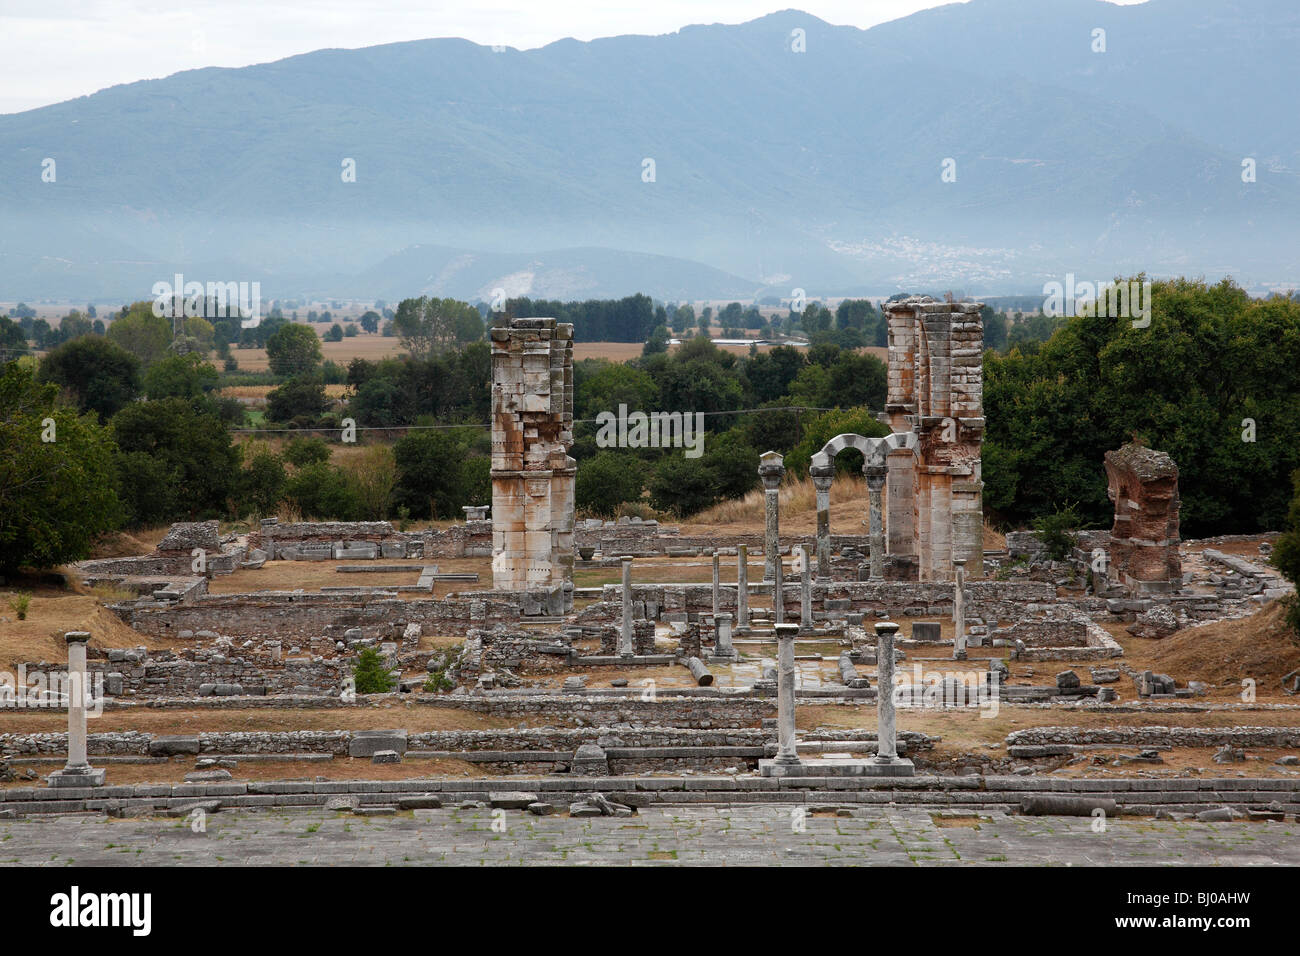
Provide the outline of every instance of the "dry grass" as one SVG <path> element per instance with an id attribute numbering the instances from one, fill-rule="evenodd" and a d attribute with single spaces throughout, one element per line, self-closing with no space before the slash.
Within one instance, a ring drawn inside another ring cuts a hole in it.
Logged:
<path id="1" fill-rule="evenodd" d="M 91 633 L 91 645 L 97 647 L 168 646 L 138 634 L 102 606 L 97 596 L 79 587 L 70 590 L 48 587 L 19 587 L 32 594 L 26 620 L 20 622 L 7 606 L 12 590 L 0 591 L 0 669 L 13 671 L 19 663 L 42 661 L 63 662 L 68 659 L 63 635 L 69 631 L 87 631 Z"/>
<path id="2" fill-rule="evenodd" d="M 215 393 L 221 397 L 247 399 L 253 400 L 253 404 L 260 404 L 265 402 L 270 392 L 274 390 L 277 386 L 265 385 L 263 386 L 229 386 L 219 390 Z M 330 398 L 344 398 L 348 387 L 344 384 L 325 384 L 324 388 L 325 394 Z"/>
<path id="3" fill-rule="evenodd" d="M 363 334 L 338 342 L 321 342 L 322 358 L 345 367 L 355 356 L 372 361 L 384 358 L 397 356 L 403 352 L 399 339 L 370 334 Z M 261 372 L 270 370 L 265 349 L 232 349 L 232 354 L 237 360 L 241 372 Z M 311 326 L 319 332 L 328 331 L 328 325 L 323 330 L 318 326 Z"/>
<path id="4" fill-rule="evenodd" d="M 119 710 L 108 709 L 88 724 L 90 733 L 134 731 L 153 734 L 256 731 L 277 732 L 403 728 L 410 732 L 503 729 L 525 721 L 517 718 L 510 719 L 459 709 L 390 703 L 363 707 L 307 709 L 264 708 L 243 710 L 206 709 L 157 709 L 142 707 Z M 8 732 L 33 733 L 67 731 L 67 713 L 51 710 L 30 713 L 6 712 L 5 725 Z"/>
<path id="5" fill-rule="evenodd" d="M 427 561 L 399 559 L 354 560 L 313 562 L 305 561 L 269 561 L 260 569 L 240 569 L 231 574 L 213 577 L 209 583 L 209 594 L 243 593 L 261 590 L 292 590 L 300 588 L 313 592 L 324 586 L 359 587 L 415 585 L 424 566 L 435 565 L 444 573 L 479 573 L 479 582 L 452 582 L 435 584 L 436 593 L 440 597 L 451 591 L 487 589 L 492 584 L 491 559 L 487 557 L 469 558 L 438 558 Z M 365 566 L 369 564 L 400 565 L 409 570 L 390 573 L 339 573 L 336 569 L 339 564 Z M 418 599 L 422 595 L 408 594 L 405 599 Z"/>
<path id="6" fill-rule="evenodd" d="M 1281 697 L 1280 684 L 1282 676 L 1300 667 L 1300 641 L 1284 620 L 1285 609 L 1275 600 L 1254 615 L 1185 629 L 1161 640 L 1136 638 L 1126 632 L 1123 625 L 1111 625 L 1110 631 L 1125 648 L 1125 661 L 1138 671 L 1148 669 L 1172 675 L 1180 684 L 1188 680 L 1200 680 L 1220 687 L 1229 698 L 1239 697 L 1243 678 L 1256 680 L 1258 698 Z M 1293 703 L 1295 698 L 1282 698 Z"/>
<path id="7" fill-rule="evenodd" d="M 722 502 L 698 514 L 681 526 L 682 534 L 753 533 L 762 531 L 765 518 L 764 493 L 760 487 L 740 498 Z M 832 533 L 865 534 L 868 499 L 865 479 L 855 475 L 836 476 L 830 492 Z M 816 493 L 811 478 L 788 479 L 778 491 L 778 505 L 783 533 L 808 534 L 816 531 Z"/>
<path id="8" fill-rule="evenodd" d="M 102 559 L 135 556 L 151 553 L 170 530 L 170 525 L 163 525 L 151 528 L 135 529 L 129 532 L 123 531 L 104 536 L 94 544 L 90 555 L 90 559 Z"/>

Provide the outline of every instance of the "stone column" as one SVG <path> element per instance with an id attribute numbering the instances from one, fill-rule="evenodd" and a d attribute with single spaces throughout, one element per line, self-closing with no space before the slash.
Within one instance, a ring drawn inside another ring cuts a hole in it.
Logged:
<path id="1" fill-rule="evenodd" d="M 885 469 L 863 468 L 868 486 L 869 498 L 870 571 L 872 581 L 884 581 L 884 561 L 885 541 L 882 518 L 882 491 L 884 487 L 887 473 Z"/>
<path id="2" fill-rule="evenodd" d="M 878 693 L 877 697 L 878 715 L 878 746 L 876 762 L 891 763 L 897 760 L 895 708 L 894 704 L 895 636 L 900 626 L 892 622 L 877 622 L 875 626 L 877 641 Z"/>
<path id="3" fill-rule="evenodd" d="M 954 569 L 954 660 L 967 660 L 967 644 L 965 610 L 965 560 L 960 558 L 953 561 Z"/>
<path id="4" fill-rule="evenodd" d="M 105 771 L 93 769 L 88 761 L 86 700 L 87 680 L 87 643 L 90 637 L 88 632 L 72 631 L 64 634 L 68 652 L 67 688 L 68 694 L 68 757 L 64 769 L 50 775 L 49 782 L 53 788 L 102 786 L 105 780 Z"/>
<path id="5" fill-rule="evenodd" d="M 831 577 L 830 559 L 831 553 L 830 523 L 829 516 L 829 496 L 835 467 L 812 466 L 809 470 L 816 493 L 817 517 L 816 545 L 817 561 L 817 576 L 819 581 L 829 581 Z"/>
<path id="6" fill-rule="evenodd" d="M 812 603 L 811 569 L 809 552 L 807 546 L 801 546 L 802 559 L 800 627 L 805 630 L 813 628 Z"/>
<path id="7" fill-rule="evenodd" d="M 800 765 L 796 747 L 794 639 L 798 629 L 795 625 L 777 624 L 776 629 L 778 648 L 778 751 L 774 761 L 779 768 Z"/>
<path id="8" fill-rule="evenodd" d="M 735 657 L 736 653 L 732 644 L 732 615 L 728 613 L 721 613 L 715 616 L 716 635 L 715 650 L 715 657 Z"/>
<path id="9" fill-rule="evenodd" d="M 619 642 L 619 654 L 626 657 L 634 655 L 634 648 L 632 628 L 632 568 L 633 556 L 620 556 L 622 571 L 622 618 Z"/>
<path id="10" fill-rule="evenodd" d="M 749 627 L 748 591 L 747 576 L 747 546 L 742 544 L 737 546 L 737 627 L 746 631 Z"/>
<path id="11" fill-rule="evenodd" d="M 712 554 L 712 612 L 715 618 L 716 618 L 720 611 L 720 558 L 718 550 L 714 550 Z"/>
<path id="12" fill-rule="evenodd" d="M 761 454 L 758 472 L 764 489 L 765 507 L 765 556 L 764 581 L 773 581 L 776 573 L 776 565 L 779 561 L 779 487 L 785 472 L 782 455 L 772 450 Z"/>
<path id="13" fill-rule="evenodd" d="M 784 624 L 784 607 L 783 580 L 784 566 L 778 554 L 775 566 L 773 588 L 773 601 L 774 621 L 776 625 Z"/>

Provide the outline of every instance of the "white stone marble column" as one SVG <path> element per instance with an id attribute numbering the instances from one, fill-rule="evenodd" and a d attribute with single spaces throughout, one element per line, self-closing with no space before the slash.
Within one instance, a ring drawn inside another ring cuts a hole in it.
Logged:
<path id="1" fill-rule="evenodd" d="M 728 613 L 720 613 L 715 618 L 716 635 L 715 650 L 715 657 L 733 657 L 737 654 L 732 643 L 732 615 Z"/>
<path id="2" fill-rule="evenodd" d="M 765 511 L 765 556 L 764 581 L 773 581 L 776 573 L 776 565 L 779 561 L 779 487 L 785 472 L 782 455 L 772 450 L 761 454 L 758 472 L 764 489 Z"/>
<path id="3" fill-rule="evenodd" d="M 776 625 L 784 624 L 784 602 L 783 585 L 784 565 L 778 554 L 774 568 L 773 595 L 773 603 L 774 621 Z"/>
<path id="4" fill-rule="evenodd" d="M 737 546 L 737 619 L 736 624 L 737 628 L 747 630 L 749 626 L 748 592 L 747 573 L 747 546 L 742 544 Z"/>
<path id="5" fill-rule="evenodd" d="M 812 575 L 809 551 L 807 546 L 801 546 L 802 558 L 800 627 L 805 630 L 813 628 L 812 603 Z"/>
<path id="6" fill-rule="evenodd" d="M 786 767 L 800 764 L 796 746 L 794 639 L 798 629 L 796 625 L 776 624 L 778 651 L 777 659 L 778 667 L 777 689 L 778 693 L 778 750 L 775 760 L 777 766 Z"/>
<path id="7" fill-rule="evenodd" d="M 884 562 L 885 540 L 882 517 L 882 492 L 885 484 L 886 476 L 882 469 L 878 474 L 875 469 L 864 469 L 869 493 L 870 574 L 872 581 L 884 581 Z"/>
<path id="8" fill-rule="evenodd" d="M 720 613 L 720 556 L 718 551 L 714 550 L 712 554 L 712 612 L 715 618 Z"/>
<path id="9" fill-rule="evenodd" d="M 622 618 L 619 645 L 619 654 L 626 657 L 634 655 L 634 648 L 632 626 L 632 568 L 633 556 L 620 556 L 622 564 Z"/>
<path id="10" fill-rule="evenodd" d="M 895 636 L 900 626 L 893 622 L 877 622 L 875 626 L 877 645 L 878 691 L 877 699 L 878 715 L 878 747 L 876 761 L 890 764 L 897 760 L 895 704 L 894 700 L 895 680 Z"/>
<path id="11" fill-rule="evenodd" d="M 834 472 L 833 466 L 828 467 L 813 465 L 809 470 L 816 493 L 817 517 L 816 545 L 817 561 L 817 577 L 819 581 L 829 581 L 831 577 L 830 559 L 831 555 L 831 544 L 829 510 L 829 498 Z"/>
<path id="12" fill-rule="evenodd" d="M 52 787 L 86 787 L 103 785 L 106 771 L 93 769 L 88 761 L 86 700 L 87 682 L 87 643 L 91 636 L 88 632 L 72 631 L 64 634 L 68 652 L 67 689 L 68 719 L 68 758 L 63 770 L 50 775 L 49 782 Z"/>
<path id="13" fill-rule="evenodd" d="M 965 600 L 965 560 L 959 558 L 953 560 L 954 570 L 954 660 L 967 660 L 967 646 Z"/>

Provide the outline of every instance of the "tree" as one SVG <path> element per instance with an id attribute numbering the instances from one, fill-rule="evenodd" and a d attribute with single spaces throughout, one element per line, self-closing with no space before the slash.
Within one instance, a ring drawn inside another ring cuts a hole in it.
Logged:
<path id="1" fill-rule="evenodd" d="M 813 454 L 819 451 L 833 437 L 842 433 L 853 433 L 868 437 L 882 437 L 890 433 L 890 429 L 876 419 L 868 408 L 834 409 L 821 414 L 808 416 L 805 421 L 803 438 L 785 457 L 785 465 L 788 471 L 799 476 L 806 474 Z M 834 462 L 839 472 L 861 473 L 863 462 L 862 454 L 854 449 L 839 453 Z"/>
<path id="2" fill-rule="evenodd" d="M 344 336 L 343 329 L 338 323 L 334 323 L 323 337 L 323 341 L 328 342 L 341 342 Z"/>
<path id="3" fill-rule="evenodd" d="M 273 514 L 283 496 L 287 481 L 287 475 L 282 459 L 274 453 L 265 442 L 250 442 L 241 448 L 244 466 L 240 476 L 240 503 L 254 514 L 262 516 Z"/>
<path id="4" fill-rule="evenodd" d="M 304 516 L 319 520 L 358 520 L 361 515 L 361 507 L 356 487 L 344 472 L 323 462 L 316 462 L 302 467 L 287 480 L 284 498 L 293 502 Z"/>
<path id="5" fill-rule="evenodd" d="M 328 409 L 329 401 L 325 393 L 323 382 L 316 375 L 303 375 L 292 379 L 268 393 L 266 416 L 273 422 L 295 422 L 310 426 Z"/>
<path id="6" fill-rule="evenodd" d="M 125 315 L 115 320 L 110 324 L 106 333 L 107 338 L 135 355 L 146 368 L 166 355 L 173 338 L 172 320 L 154 315 L 152 302 L 138 302 L 131 306 Z"/>
<path id="7" fill-rule="evenodd" d="M 702 459 L 689 459 L 677 454 L 667 454 L 656 463 L 648 483 L 648 487 L 651 505 L 658 511 L 670 512 L 679 517 L 685 517 L 700 511 L 714 503 L 718 498 L 714 484 L 714 476 Z"/>
<path id="8" fill-rule="evenodd" d="M 1300 591 L 1300 469 L 1292 475 L 1293 497 L 1290 504 L 1284 532 L 1276 541 L 1271 560 L 1283 576 L 1294 584 Z M 1300 637 L 1300 599 L 1293 595 L 1287 599 L 1287 621 Z"/>
<path id="9" fill-rule="evenodd" d="M 27 339 L 19 324 L 12 322 L 7 316 L 0 316 L 0 361 L 14 357 L 13 353 L 26 353 L 28 349 Z"/>
<path id="10" fill-rule="evenodd" d="M 459 343 L 475 341 L 482 337 L 484 327 L 481 316 L 473 306 L 459 300 L 422 297 L 403 300 L 399 305 L 393 320 L 393 327 L 403 346 L 416 358 L 426 358 Z"/>
<path id="11" fill-rule="evenodd" d="M 36 383 L 30 369 L 15 362 L 0 367 L 0 574 L 12 574 L 23 566 L 46 568 L 86 558 L 95 537 L 119 526 L 123 513 L 116 491 L 112 443 L 108 434 L 89 417 L 78 418 L 72 409 L 57 402 L 57 385 Z"/>
<path id="12" fill-rule="evenodd" d="M 327 462 L 331 459 L 331 450 L 328 444 L 320 438 L 299 436 L 291 439 L 285 446 L 283 452 L 284 458 L 296 467 L 301 468 L 314 463 Z"/>
<path id="13" fill-rule="evenodd" d="M 350 471 L 364 520 L 382 520 L 387 518 L 396 483 L 397 473 L 396 459 L 392 447 L 376 443 L 367 447 L 351 461 Z"/>
<path id="14" fill-rule="evenodd" d="M 373 310 L 367 310 L 360 318 L 360 323 L 365 332 L 373 334 L 378 331 L 381 318 L 380 314 Z"/>
<path id="15" fill-rule="evenodd" d="M 649 338 L 643 348 L 642 355 L 647 356 L 654 354 L 667 352 L 670 337 L 666 326 L 660 325 L 653 330 Z"/>
<path id="16" fill-rule="evenodd" d="M 62 341 L 66 342 L 81 336 L 93 334 L 93 324 L 91 320 L 78 311 L 74 310 L 60 321 L 60 332 Z"/>
<path id="17" fill-rule="evenodd" d="M 392 676 L 378 650 L 372 647 L 361 649 L 353 673 L 355 693 L 363 694 L 386 693 L 392 690 Z"/>
<path id="18" fill-rule="evenodd" d="M 266 341 L 266 350 L 270 369 L 275 375 L 291 377 L 314 371 L 321 363 L 322 355 L 319 340 L 315 331 L 306 325 L 289 323 L 282 326 Z"/>
<path id="19" fill-rule="evenodd" d="M 38 381 L 52 383 L 65 390 L 72 396 L 81 412 L 94 411 L 102 424 L 139 395 L 141 388 L 139 359 L 111 340 L 95 336 L 85 336 L 65 343 L 51 350 L 41 361 L 37 375 Z"/>
<path id="20" fill-rule="evenodd" d="M 215 342 L 215 330 L 213 324 L 203 317 L 193 316 L 185 319 L 182 325 L 183 334 L 195 339 L 199 345 L 199 351 L 205 353 L 213 349 Z"/>
<path id="21" fill-rule="evenodd" d="M 395 503 L 408 508 L 413 517 L 448 517 L 458 515 L 468 496 L 480 494 L 479 489 L 471 489 L 466 464 L 470 444 L 481 436 L 473 429 L 414 431 L 397 441 L 393 447 L 398 474 Z"/>
<path id="22" fill-rule="evenodd" d="M 119 450 L 118 461 L 121 494 L 131 525 L 161 524 L 167 521 L 225 514 L 230 496 L 236 491 L 239 474 L 239 454 L 223 421 L 214 413 L 179 397 L 131 403 L 114 416 L 109 425 Z"/>
<path id="23" fill-rule="evenodd" d="M 144 374 L 144 390 L 147 397 L 153 400 L 176 397 L 192 400 L 202 398 L 218 384 L 218 373 L 214 366 L 204 361 L 196 351 L 183 354 L 170 355 L 158 360 Z"/>
<path id="24" fill-rule="evenodd" d="M 613 517 L 621 503 L 640 500 L 644 483 L 641 462 L 630 453 L 605 450 L 578 464 L 575 482 L 575 507 L 606 517 Z"/>
<path id="25" fill-rule="evenodd" d="M 1033 353 L 1013 345 L 1007 356 L 984 352 L 986 422 L 984 477 L 1006 520 L 1024 522 L 1053 512 L 1058 502 L 1076 502 L 1080 515 L 1093 525 L 1107 524 L 1112 511 L 1102 470 L 1103 455 L 1134 437 L 1171 455 L 1180 470 L 1181 528 L 1190 537 L 1280 528 L 1288 511 L 1291 475 L 1300 462 L 1300 303 L 1281 298 L 1258 301 L 1227 279 L 1213 286 L 1183 279 L 1153 283 L 1149 326 L 1135 327 L 1130 316 L 1086 315 L 1061 320 L 1061 327 Z M 1015 473 L 997 475 L 995 464 Z"/>

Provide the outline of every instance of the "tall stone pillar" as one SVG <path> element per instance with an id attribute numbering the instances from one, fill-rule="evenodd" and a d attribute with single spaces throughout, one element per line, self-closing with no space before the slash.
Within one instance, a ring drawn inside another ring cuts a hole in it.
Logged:
<path id="1" fill-rule="evenodd" d="M 572 325 L 549 318 L 515 319 L 509 327 L 492 328 L 492 445 L 493 587 L 502 590 L 546 589 L 558 595 L 564 610 L 571 610 L 574 531 L 574 496 L 576 463 L 571 457 L 573 408 Z"/>
<path id="2" fill-rule="evenodd" d="M 779 488 L 785 473 L 782 454 L 772 451 L 761 454 L 758 472 L 763 485 L 765 505 L 765 556 L 764 581 L 775 580 L 776 565 L 779 561 Z"/>
<path id="3" fill-rule="evenodd" d="M 619 643 L 619 654 L 626 657 L 634 655 L 632 596 L 632 556 L 621 556 L 622 576 L 622 616 Z"/>
<path id="4" fill-rule="evenodd" d="M 737 546 L 737 628 L 748 631 L 749 625 L 748 590 L 747 546 L 743 544 Z"/>
<path id="5" fill-rule="evenodd" d="M 951 581 L 954 557 L 964 559 L 975 574 L 982 573 L 983 538 L 981 452 L 984 424 L 982 400 L 982 323 L 979 303 L 939 302 L 927 296 L 915 296 L 886 306 L 890 343 L 886 412 L 893 432 L 914 431 L 919 442 L 919 460 L 914 466 L 897 453 L 889 459 L 889 533 L 891 554 L 916 555 L 920 581 Z"/>
<path id="6" fill-rule="evenodd" d="M 798 629 L 796 625 L 776 624 L 776 633 L 778 648 L 777 662 L 778 668 L 778 715 L 777 719 L 778 733 L 778 749 L 774 763 L 779 767 L 787 767 L 800 765 L 796 745 L 794 640 Z"/>
<path id="7" fill-rule="evenodd" d="M 886 481 L 886 474 L 883 470 L 867 468 L 864 471 L 868 487 L 869 505 L 870 571 L 872 581 L 884 581 L 884 564 L 885 542 L 882 519 L 882 494 Z"/>
<path id="8" fill-rule="evenodd" d="M 967 660 L 966 614 L 965 609 L 966 600 L 965 589 L 965 559 L 954 559 L 954 659 L 961 660 Z"/>
<path id="9" fill-rule="evenodd" d="M 897 760 L 895 704 L 894 700 L 895 682 L 895 636 L 900 627 L 895 622 L 879 622 L 875 624 L 877 638 L 878 696 L 878 737 L 877 762 L 891 762 Z"/>
<path id="10" fill-rule="evenodd" d="M 817 517 L 816 545 L 817 557 L 817 576 L 819 581 L 827 582 L 831 579 L 830 561 L 831 557 L 830 514 L 830 492 L 835 468 L 813 465 L 809 470 L 816 493 Z"/>
<path id="11" fill-rule="evenodd" d="M 714 550 L 712 554 L 712 612 L 715 618 L 720 613 L 720 558 L 718 550 Z"/>
<path id="12" fill-rule="evenodd" d="M 775 564 L 773 587 L 773 599 L 774 621 L 777 625 L 783 624 L 785 619 L 784 610 L 784 599 L 783 584 L 784 564 L 778 554 Z"/>
<path id="13" fill-rule="evenodd" d="M 87 687 L 87 643 L 91 636 L 88 632 L 72 631 L 64 634 L 68 652 L 67 690 L 68 704 L 68 757 L 64 768 L 50 775 L 49 786 L 59 788 L 102 786 L 105 781 L 106 771 L 92 768 L 88 761 L 86 700 Z"/>
<path id="14" fill-rule="evenodd" d="M 801 546 L 802 563 L 800 600 L 801 598 L 800 625 L 801 629 L 812 629 L 814 625 L 812 613 L 812 575 L 810 557 L 807 546 Z"/>

